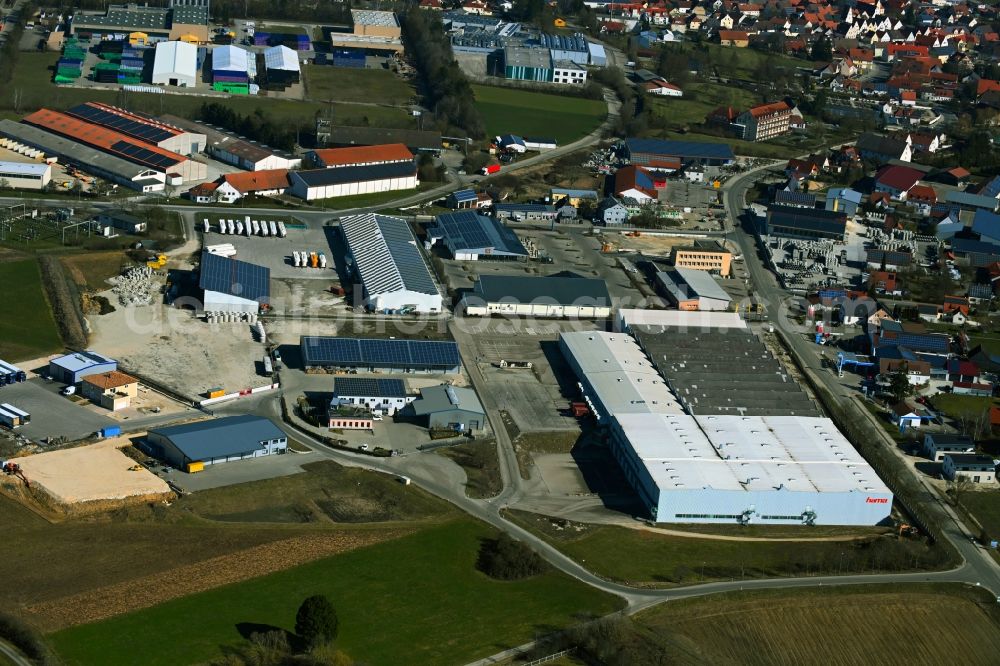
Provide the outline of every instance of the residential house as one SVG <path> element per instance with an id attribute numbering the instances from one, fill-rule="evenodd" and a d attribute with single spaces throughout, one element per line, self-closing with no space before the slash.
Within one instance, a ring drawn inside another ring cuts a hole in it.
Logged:
<path id="1" fill-rule="evenodd" d="M 901 431 L 911 428 L 918 428 L 933 421 L 936 415 L 924 406 L 911 400 L 904 400 L 891 407 L 890 414 L 894 422 Z"/>
<path id="2" fill-rule="evenodd" d="M 972 483 L 995 484 L 996 480 L 996 466 L 991 456 L 976 454 L 965 454 L 955 453 L 944 455 L 942 463 L 942 475 L 949 480 L 963 479 Z"/>
<path id="3" fill-rule="evenodd" d="M 96 374 L 88 375 L 82 379 L 80 387 L 81 395 L 106 409 L 117 411 L 130 407 L 132 399 L 137 398 L 139 380 L 125 373 L 115 370 Z"/>
<path id="4" fill-rule="evenodd" d="M 924 435 L 923 452 L 927 457 L 936 462 L 941 462 L 946 454 L 970 454 L 975 452 L 975 445 L 972 439 L 966 436 L 937 433 L 928 433 Z"/>
<path id="5" fill-rule="evenodd" d="M 717 31 L 721 46 L 730 46 L 740 48 L 747 48 L 749 45 L 749 34 L 744 31 L 739 31 L 727 29 Z"/>
<path id="6" fill-rule="evenodd" d="M 970 303 L 968 299 L 962 296 L 950 295 L 946 295 L 944 298 L 943 306 L 942 310 L 944 314 L 951 314 L 957 312 L 967 316 L 969 315 L 970 307 Z"/>
<path id="7" fill-rule="evenodd" d="M 595 222 L 605 226 L 622 226 L 628 221 L 629 217 L 628 209 L 615 197 L 606 197 L 599 205 Z"/>
<path id="8" fill-rule="evenodd" d="M 923 175 L 921 171 L 907 167 L 892 165 L 881 168 L 877 173 L 875 179 L 875 191 L 889 194 L 891 198 L 900 201 L 906 201 L 910 190 L 917 184 Z"/>
<path id="9" fill-rule="evenodd" d="M 909 135 L 902 139 L 878 135 L 871 133 L 865 133 L 860 136 L 854 145 L 862 158 L 872 160 L 876 162 L 883 163 L 893 160 L 908 162 L 912 160 L 912 149 Z"/>

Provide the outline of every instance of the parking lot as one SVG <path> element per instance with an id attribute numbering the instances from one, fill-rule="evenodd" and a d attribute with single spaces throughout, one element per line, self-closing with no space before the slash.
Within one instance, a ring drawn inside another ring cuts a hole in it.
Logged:
<path id="1" fill-rule="evenodd" d="M 272 278 L 314 279 L 337 280 L 333 253 L 329 237 L 335 231 L 335 227 L 326 227 L 313 224 L 302 223 L 303 227 L 287 227 L 287 236 L 283 238 L 271 236 L 252 236 L 218 233 L 218 224 L 212 224 L 212 232 L 204 235 L 205 246 L 230 243 L 236 248 L 236 259 L 270 268 Z M 321 252 L 326 255 L 328 263 L 326 269 L 306 267 L 295 267 L 293 259 L 293 251 Z M 195 215 L 195 221 L 200 231 L 205 215 Z M 245 215 L 234 214 L 227 219 L 244 221 Z M 265 219 L 255 215 L 254 220 Z"/>
<path id="2" fill-rule="evenodd" d="M 30 424 L 22 426 L 15 431 L 18 435 L 37 441 L 57 437 L 75 440 L 89 436 L 106 426 L 115 425 L 116 421 L 96 413 L 85 406 L 76 404 L 70 399 L 58 394 L 63 385 L 55 382 L 46 382 L 41 379 L 32 379 L 24 383 L 8 385 L 0 389 L 0 402 L 11 404 L 30 414 L 32 418 Z"/>
<path id="3" fill-rule="evenodd" d="M 165 473 L 160 467 L 156 467 L 157 475 L 174 483 L 183 490 L 191 492 L 286 476 L 303 472 L 301 465 L 317 461 L 317 456 L 311 453 L 301 454 L 289 450 L 287 453 L 205 466 L 204 471 L 192 474 L 173 469 Z"/>

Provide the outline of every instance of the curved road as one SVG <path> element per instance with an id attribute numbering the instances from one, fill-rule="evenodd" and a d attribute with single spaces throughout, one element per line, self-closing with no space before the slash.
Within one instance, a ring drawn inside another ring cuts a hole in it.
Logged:
<path id="1" fill-rule="evenodd" d="M 0 656 L 4 657 L 8 661 L 15 666 L 34 666 L 35 662 L 27 657 L 15 646 L 4 639 L 0 638 Z"/>

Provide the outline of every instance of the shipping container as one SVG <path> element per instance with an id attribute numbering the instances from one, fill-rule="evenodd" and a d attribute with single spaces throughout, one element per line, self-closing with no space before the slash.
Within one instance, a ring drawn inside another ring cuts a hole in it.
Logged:
<path id="1" fill-rule="evenodd" d="M 7 411 L 2 407 L 0 407 L 0 424 L 12 429 L 17 428 L 21 426 L 21 420 L 19 416 Z"/>
<path id="2" fill-rule="evenodd" d="M 200 461 L 193 461 L 186 464 L 185 469 L 186 473 L 196 473 L 204 471 L 204 462 Z"/>
<path id="3" fill-rule="evenodd" d="M 225 389 L 216 387 L 218 388 L 213 388 L 208 390 L 207 394 L 209 399 L 213 399 L 215 398 L 222 397 L 225 393 Z"/>
<path id="4" fill-rule="evenodd" d="M 101 432 L 102 437 L 107 438 L 120 436 L 122 432 L 121 427 L 122 426 L 115 425 L 111 426 L 107 426 L 102 429 Z"/>

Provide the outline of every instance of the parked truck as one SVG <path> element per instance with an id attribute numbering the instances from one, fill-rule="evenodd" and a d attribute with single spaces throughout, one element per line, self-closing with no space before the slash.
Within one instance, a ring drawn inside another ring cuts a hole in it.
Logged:
<path id="1" fill-rule="evenodd" d="M 491 175 L 495 174 L 499 172 L 501 168 L 501 164 L 495 164 L 484 166 L 481 170 L 481 175 Z"/>

